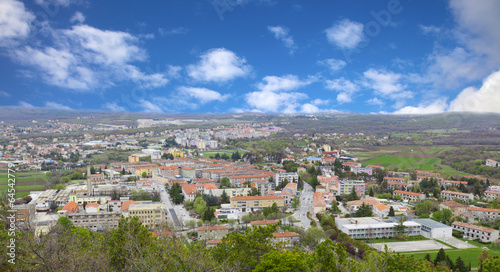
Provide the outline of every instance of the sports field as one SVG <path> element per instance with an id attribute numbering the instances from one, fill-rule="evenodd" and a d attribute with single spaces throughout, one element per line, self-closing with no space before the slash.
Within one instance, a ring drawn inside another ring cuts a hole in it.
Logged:
<path id="1" fill-rule="evenodd" d="M 435 240 L 425 240 L 421 241 L 416 241 L 400 242 L 382 243 L 378 243 L 370 244 L 368 245 L 380 251 L 384 251 L 386 244 L 389 250 L 389 251 L 400 252 L 425 251 L 423 250 L 438 250 L 442 248 L 445 249 L 450 249 L 452 248 L 439 242 Z"/>

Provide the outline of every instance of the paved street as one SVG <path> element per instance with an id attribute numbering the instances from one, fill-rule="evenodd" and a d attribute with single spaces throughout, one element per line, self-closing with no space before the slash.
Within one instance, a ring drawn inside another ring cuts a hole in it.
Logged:
<path id="1" fill-rule="evenodd" d="M 310 227 L 310 221 L 307 217 L 307 213 L 308 211 L 312 213 L 313 209 L 313 196 L 314 192 L 312 187 L 307 183 L 304 183 L 304 188 L 300 196 L 300 205 L 299 209 L 295 212 L 293 216 L 300 221 L 295 225 L 302 227 L 306 229 Z"/>
<path id="2" fill-rule="evenodd" d="M 182 204 L 180 205 L 176 205 L 172 203 L 169 196 L 164 184 L 160 182 L 154 182 L 156 186 L 160 193 L 161 202 L 166 204 L 168 212 L 168 222 L 173 225 L 177 229 L 183 229 L 185 222 L 195 218 L 190 217 L 188 212 L 185 209 Z"/>

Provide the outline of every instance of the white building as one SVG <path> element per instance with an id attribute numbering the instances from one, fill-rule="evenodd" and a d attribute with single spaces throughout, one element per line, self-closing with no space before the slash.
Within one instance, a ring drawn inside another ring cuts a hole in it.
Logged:
<path id="1" fill-rule="evenodd" d="M 347 234 L 351 237 L 355 239 L 377 238 L 388 237 L 392 237 L 397 235 L 398 233 L 395 229 L 399 223 L 373 222 L 375 223 L 356 223 L 356 220 L 354 224 L 348 224 L 342 225 L 341 231 Z M 414 236 L 421 235 L 421 224 L 411 221 L 407 221 L 402 224 L 406 227 L 405 230 L 405 235 L 410 236 Z"/>
<path id="2" fill-rule="evenodd" d="M 452 223 L 453 230 L 459 231 L 464 233 L 464 238 L 478 239 L 482 242 L 489 242 L 496 241 L 499 237 L 499 231 L 489 228 L 487 228 L 471 224 L 456 221 Z"/>
<path id="3" fill-rule="evenodd" d="M 286 178 L 289 183 L 295 182 L 293 181 L 297 182 L 299 178 L 298 173 L 294 172 L 289 172 L 285 173 L 276 173 L 276 181 L 275 179 L 276 186 L 277 186 L 285 181 Z"/>
<path id="4" fill-rule="evenodd" d="M 459 199 L 466 202 L 466 203 L 470 200 L 474 200 L 474 195 L 471 193 L 464 193 L 446 190 L 442 191 L 441 190 L 441 195 L 444 199 L 449 200 Z"/>
<path id="5" fill-rule="evenodd" d="M 445 238 L 452 237 L 452 227 L 446 225 L 431 219 L 414 219 L 413 221 L 418 223 L 422 225 L 421 229 L 421 233 L 423 237 L 430 238 Z"/>
<path id="6" fill-rule="evenodd" d="M 215 210 L 215 214 L 218 220 L 233 219 L 237 220 L 240 219 L 241 215 L 239 208 L 232 208 L 231 209 L 230 204 L 221 204 L 221 208 Z"/>

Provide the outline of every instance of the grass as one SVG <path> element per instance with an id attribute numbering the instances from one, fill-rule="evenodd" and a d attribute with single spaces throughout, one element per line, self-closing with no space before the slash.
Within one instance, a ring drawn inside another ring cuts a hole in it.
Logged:
<path id="1" fill-rule="evenodd" d="M 301 147 L 305 147 L 306 146 L 306 142 L 302 142 L 304 141 L 300 142 L 294 142 L 293 144 L 298 146 Z"/>
<path id="2" fill-rule="evenodd" d="M 452 133 L 470 133 L 470 130 L 459 130 L 455 128 L 451 128 L 453 129 L 434 129 L 424 130 L 424 132 L 429 133 L 441 134 Z"/>
<path id="3" fill-rule="evenodd" d="M 371 165 L 376 164 L 381 165 L 384 167 L 397 167 L 398 169 L 405 168 L 411 168 L 416 162 L 420 160 L 420 158 L 409 157 L 387 156 L 382 156 L 380 157 L 368 160 L 363 162 L 363 165 Z"/>
<path id="4" fill-rule="evenodd" d="M 45 183 L 47 180 L 47 176 L 42 172 L 18 172 L 14 173 L 16 183 L 14 187 L 16 191 L 16 197 L 23 197 L 29 195 L 29 191 L 43 190 Z M 8 174 L 5 170 L 4 172 L 0 173 L 0 193 L 4 193 L 10 188 L 8 185 Z M 26 192 L 19 192 L 24 191 Z"/>
<path id="5" fill-rule="evenodd" d="M 467 267 L 469 261 L 473 267 L 479 267 L 478 258 L 479 254 L 483 251 L 482 247 L 487 247 L 490 254 L 490 256 L 500 256 L 500 247 L 493 248 L 488 244 L 486 245 L 475 241 L 471 241 L 465 240 L 479 248 L 463 249 L 448 249 L 444 252 L 449 256 L 451 260 L 455 262 L 455 261 L 459 256 L 463 260 Z M 431 257 L 431 260 L 434 260 L 436 256 L 438 251 L 434 249 L 434 251 L 415 252 L 401 253 L 399 254 L 408 255 L 412 255 L 418 258 L 423 259 L 428 252 Z"/>
<path id="6" fill-rule="evenodd" d="M 227 152 L 202 152 L 204 157 L 213 157 L 218 153 L 222 156 L 222 154 L 225 154 L 229 156 L 230 158 L 232 155 L 232 154 Z"/>

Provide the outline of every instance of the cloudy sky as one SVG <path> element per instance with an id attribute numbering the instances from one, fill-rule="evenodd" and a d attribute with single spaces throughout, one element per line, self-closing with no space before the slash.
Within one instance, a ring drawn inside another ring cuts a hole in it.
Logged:
<path id="1" fill-rule="evenodd" d="M 370 113 L 434 113 L 452 111 L 500 112 L 500 0 L 469 1 L 465 0 L 413 1 L 409 0 L 359 1 L 233 0 L 106 1 L 76 0 L 36 0 L 30 1 L 0 0 L 0 106 L 39 107 L 61 109 L 89 109 L 154 112 L 238 112 L 313 113 L 327 111 Z"/>

